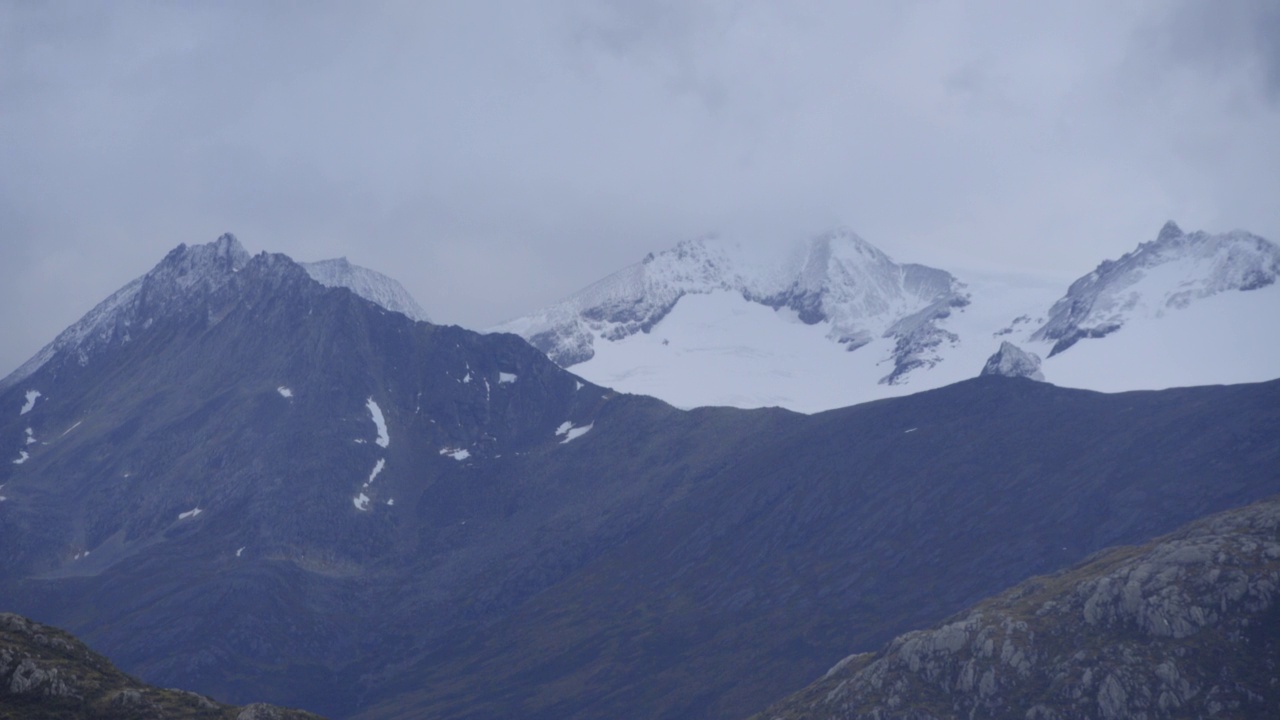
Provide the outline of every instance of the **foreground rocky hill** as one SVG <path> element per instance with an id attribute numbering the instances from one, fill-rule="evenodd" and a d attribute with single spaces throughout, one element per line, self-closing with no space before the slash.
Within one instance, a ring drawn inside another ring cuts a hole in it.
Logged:
<path id="1" fill-rule="evenodd" d="M 0 718 L 7 720 L 74 719 L 121 720 L 160 718 L 179 720 L 189 718 L 239 720 L 318 720 L 319 715 L 262 704 L 237 707 L 218 703 L 202 695 L 182 690 L 157 688 L 144 684 L 120 671 L 104 657 L 92 651 L 70 634 L 11 613 L 0 613 Z"/>
<path id="2" fill-rule="evenodd" d="M 1027 581 L 929 630 L 901 635 L 879 652 L 849 656 L 811 687 L 757 716 L 756 720 L 860 718 L 927 720 L 958 717 L 1051 720 L 1071 718 L 1275 718 L 1280 698 L 1280 497 L 1215 515 L 1141 547 L 1119 547 L 1098 554 L 1071 569 Z"/>

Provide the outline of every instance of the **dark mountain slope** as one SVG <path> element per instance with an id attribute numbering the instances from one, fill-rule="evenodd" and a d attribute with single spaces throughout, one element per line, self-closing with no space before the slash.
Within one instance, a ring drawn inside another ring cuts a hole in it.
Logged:
<path id="1" fill-rule="evenodd" d="M 95 653 L 69 634 L 10 613 L 0 613 L 0 718 L 7 720 L 135 720 L 148 719 L 304 720 L 318 717 L 309 713 L 259 704 L 241 708 L 224 705 L 192 692 L 150 687 L 119 671 L 105 658 Z"/>
<path id="2" fill-rule="evenodd" d="M 758 720 L 809 720 L 862 717 L 927 719 L 961 717 L 990 718 L 1181 718 L 1202 717 L 1273 718 L 1280 699 L 1274 671 L 1280 662 L 1280 613 L 1276 602 L 1280 584 L 1280 499 L 1218 514 L 1144 546 L 1109 549 L 1066 571 L 1029 580 L 931 629 L 901 635 L 878 652 L 849 656 L 809 687 L 757 716 Z"/>
<path id="3" fill-rule="evenodd" d="M 902 631 L 934 622 L 1000 588 L 1068 564 L 1108 545 L 1144 540 L 1208 512 L 1244 503 L 1280 488 L 1280 384 L 1109 395 L 1065 390 L 1023 379 L 984 378 L 943 389 L 801 419 L 732 459 L 722 472 L 693 488 L 656 523 L 532 600 L 511 618 L 477 637 L 464 657 L 425 655 L 398 699 L 371 708 L 366 717 L 736 717 L 755 712 L 781 687 L 798 687 L 854 648 L 873 649 Z"/>
<path id="4" fill-rule="evenodd" d="M 724 717 L 745 715 L 808 681 L 852 648 L 873 648 L 906 629 L 924 626 L 1035 573 L 1052 571 L 1107 545 L 1147 539 L 1201 514 L 1280 492 L 1280 383 L 1104 396 L 1008 378 L 986 378 L 911 397 L 806 417 L 779 410 L 677 409 L 581 382 L 513 335 L 481 335 L 409 320 L 340 288 L 324 288 L 283 255 L 204 263 L 237 254 L 222 240 L 215 251 L 180 248 L 137 284 L 128 317 L 92 326 L 115 328 L 85 356 L 68 344 L 0 394 L 0 451 L 23 462 L 0 464 L 0 605 L 69 629 L 148 682 L 190 688 L 232 702 L 264 700 L 340 716 L 359 713 L 446 717 Z"/>
<path id="5" fill-rule="evenodd" d="M 167 297 L 146 328 L 82 361 L 61 353 L 0 396 L 0 445 L 28 458 L 0 466 L 0 604 L 76 630 L 131 671 L 151 680 L 237 700 L 270 698 L 338 714 L 355 706 L 368 678 L 394 672 L 396 654 L 466 635 L 468 627 L 493 621 L 647 522 L 686 487 L 712 472 L 738 444 L 792 416 L 786 412 L 686 414 L 647 398 L 622 397 L 577 380 L 515 336 L 489 336 L 409 321 L 339 289 L 323 289 L 287 258 L 263 254 L 193 293 Z M 387 444 L 382 448 L 370 400 L 386 424 Z M 31 391 L 42 392 L 29 412 L 19 413 Z M 187 266 L 177 251 L 161 265 Z"/>

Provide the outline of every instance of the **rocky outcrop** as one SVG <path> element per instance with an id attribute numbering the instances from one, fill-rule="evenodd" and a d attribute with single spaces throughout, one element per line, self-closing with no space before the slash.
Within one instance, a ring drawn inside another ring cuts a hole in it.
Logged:
<path id="1" fill-rule="evenodd" d="M 760 720 L 792 720 L 800 718 L 1027 718 L 1032 720 L 1203 717 L 1271 718 L 1280 700 L 1275 674 L 1280 658 L 1280 498 L 1198 521 L 1180 532 L 1139 548 L 1117 547 L 1065 572 L 1030 580 L 933 629 L 901 635 L 878 653 L 850 656 L 811 687 L 756 717 Z"/>
<path id="2" fill-rule="evenodd" d="M 1038 381 L 1044 381 L 1044 376 L 1041 370 L 1041 360 L 1038 355 L 1024 351 L 1012 343 L 1003 340 L 998 351 L 989 358 L 981 371 L 979 376 L 998 375 L 1009 377 L 1023 377 Z"/>
<path id="3" fill-rule="evenodd" d="M 0 618 L 0 716 L 7 719 L 44 718 L 220 718 L 242 720 L 302 720 L 319 718 L 313 714 L 256 703 L 240 708 L 218 703 L 202 695 L 185 691 L 146 686 L 121 672 L 103 657 L 93 652 L 69 634 L 10 613 L 1 613 Z"/>

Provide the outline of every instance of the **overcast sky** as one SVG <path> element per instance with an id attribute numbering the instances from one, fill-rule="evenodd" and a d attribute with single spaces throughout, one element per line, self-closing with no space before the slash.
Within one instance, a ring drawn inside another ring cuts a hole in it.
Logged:
<path id="1" fill-rule="evenodd" d="M 964 0 L 866 2 L 515 1 L 511 2 L 0 2 L 0 375 L 6 374 L 112 291 L 151 268 L 171 247 L 234 232 L 252 253 L 270 249 L 305 261 L 340 256 L 399 278 L 437 321 L 481 328 L 545 305 L 653 251 L 713 230 L 776 243 L 845 224 L 896 258 L 947 268 L 998 268 L 1075 277 L 1151 238 L 1170 217 L 1187 229 L 1245 229 L 1280 240 L 1280 4 L 1272 0 L 1003 2 Z"/>

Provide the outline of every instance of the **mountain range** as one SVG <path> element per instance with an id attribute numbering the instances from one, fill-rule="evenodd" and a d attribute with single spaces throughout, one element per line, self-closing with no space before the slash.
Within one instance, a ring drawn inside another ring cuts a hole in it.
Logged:
<path id="1" fill-rule="evenodd" d="M 679 407 L 722 405 L 742 407 L 779 406 L 811 412 L 938 387 L 975 376 L 1004 342 L 1041 361 L 1043 378 L 1055 384 L 1109 392 L 1265 380 L 1280 376 L 1280 345 L 1260 327 L 1266 317 L 1280 316 L 1280 247 L 1242 230 L 1223 234 L 1185 233 L 1171 221 L 1151 240 L 1116 260 L 1108 260 L 1066 287 L 1026 277 L 990 275 L 965 278 L 922 265 L 897 263 L 849 230 L 829 232 L 768 253 L 719 236 L 687 241 L 616 273 L 546 309 L 500 325 L 494 330 L 518 333 L 561 365 L 603 386 L 659 397 Z"/>
<path id="2" fill-rule="evenodd" d="M 249 255 L 234 238 L 179 247 L 0 384 L 0 548 L 0 606 L 66 628 L 147 682 L 190 689 L 230 703 L 265 701 L 341 717 L 744 718 L 814 679 L 851 650 L 874 650 L 903 632 L 934 624 L 1032 575 L 1055 572 L 1111 545 L 1146 542 L 1193 519 L 1280 493 L 1280 382 L 1104 394 L 996 374 L 902 397 L 809 415 L 783 409 L 675 408 L 657 399 L 618 392 L 570 373 L 515 334 L 478 334 L 413 319 L 278 254 Z M 902 270 L 899 300 L 920 322 L 893 341 L 944 331 L 942 309 L 961 310 L 954 280 L 934 272 Z M 850 311 L 832 346 L 853 346 L 877 332 Z M 800 317 L 819 282 L 767 297 Z"/>

